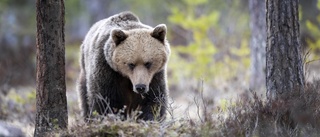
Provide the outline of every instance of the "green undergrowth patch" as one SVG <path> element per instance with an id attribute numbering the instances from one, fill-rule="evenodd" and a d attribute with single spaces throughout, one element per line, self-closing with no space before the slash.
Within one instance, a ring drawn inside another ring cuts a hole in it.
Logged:
<path id="1" fill-rule="evenodd" d="M 33 122 L 34 120 L 34 114 L 36 110 L 35 104 L 36 98 L 36 93 L 35 89 L 31 88 L 24 88 L 23 90 L 16 88 L 11 88 L 6 95 L 2 94 L 0 94 L 0 120 L 15 121 Z"/>

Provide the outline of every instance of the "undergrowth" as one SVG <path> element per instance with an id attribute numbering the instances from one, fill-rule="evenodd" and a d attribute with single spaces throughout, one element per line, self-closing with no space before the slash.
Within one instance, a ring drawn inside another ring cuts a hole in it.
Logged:
<path id="1" fill-rule="evenodd" d="M 59 135 L 66 136 L 190 136 L 194 137 L 203 136 L 226 136 L 224 137 L 241 136 L 316 136 L 320 135 L 319 131 L 320 125 L 320 116 L 319 112 L 320 96 L 319 92 L 320 86 L 320 80 L 317 80 L 312 83 L 306 84 L 305 92 L 295 92 L 285 98 L 270 102 L 260 97 L 255 92 L 247 93 L 249 94 L 240 98 L 232 105 L 223 110 L 217 107 L 218 112 L 207 108 L 205 99 L 201 109 L 201 105 L 197 108 L 204 112 L 203 115 L 199 115 L 199 120 L 187 118 L 176 119 L 172 117 L 162 122 L 148 121 L 141 121 L 134 119 L 121 120 L 112 114 L 101 119 L 94 120 L 90 123 L 85 123 L 80 121 L 73 125 L 70 125 L 68 131 L 61 132 Z"/>

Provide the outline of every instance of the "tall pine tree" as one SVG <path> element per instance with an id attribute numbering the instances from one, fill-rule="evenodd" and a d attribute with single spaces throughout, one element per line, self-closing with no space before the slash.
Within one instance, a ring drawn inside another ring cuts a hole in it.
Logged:
<path id="1" fill-rule="evenodd" d="M 35 132 L 34 136 L 43 136 L 46 132 L 51 131 L 57 129 L 63 129 L 67 128 L 68 121 L 67 108 L 66 92 L 65 75 L 65 50 L 64 27 L 64 21 L 65 17 L 64 8 L 64 0 L 37 0 L 36 4 L 37 20 L 37 59 L 36 63 L 37 67 L 36 78 L 36 104 L 37 108 L 36 117 Z"/>

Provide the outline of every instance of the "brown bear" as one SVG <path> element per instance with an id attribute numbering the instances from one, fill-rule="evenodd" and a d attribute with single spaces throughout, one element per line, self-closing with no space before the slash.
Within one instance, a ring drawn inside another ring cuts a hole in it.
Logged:
<path id="1" fill-rule="evenodd" d="M 141 23 L 137 17 L 130 12 L 123 12 L 99 21 L 92 26 L 86 36 L 81 46 L 81 56 L 80 60 L 81 70 L 78 82 L 78 88 L 80 99 L 80 105 L 84 118 L 87 119 L 92 116 L 92 112 L 96 111 L 101 115 L 105 115 L 109 113 L 119 114 L 119 110 L 125 110 L 122 114 L 126 116 L 137 110 L 143 113 L 138 116 L 139 119 L 148 120 L 162 120 L 165 116 L 168 90 L 166 76 L 166 68 L 170 51 L 170 46 L 166 39 L 166 26 L 163 24 L 158 25 L 154 28 Z"/>

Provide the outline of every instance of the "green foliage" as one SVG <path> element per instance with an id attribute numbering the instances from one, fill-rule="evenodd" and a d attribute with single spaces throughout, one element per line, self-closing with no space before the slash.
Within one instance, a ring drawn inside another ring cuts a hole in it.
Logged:
<path id="1" fill-rule="evenodd" d="M 316 18 L 317 22 L 315 23 L 312 22 L 308 20 L 306 22 L 306 26 L 309 32 L 312 36 L 312 37 L 316 39 L 313 39 L 309 38 L 306 40 L 311 52 L 310 57 L 311 60 L 315 60 L 320 59 L 320 54 L 319 56 L 320 48 L 320 26 L 318 25 L 320 22 L 320 13 Z M 320 10 L 320 0 L 318 0 L 317 8 Z"/>
<path id="2" fill-rule="evenodd" d="M 213 68 L 212 64 L 213 60 L 213 55 L 216 54 L 217 50 L 214 45 L 211 41 L 207 33 L 208 30 L 217 23 L 220 16 L 218 11 L 213 11 L 206 15 L 204 14 L 198 17 L 196 15 L 194 11 L 198 6 L 206 3 L 206 0 L 200 0 L 196 1 L 192 0 L 184 0 L 183 2 L 188 6 L 185 8 L 186 12 L 180 10 L 184 10 L 178 7 L 172 7 L 171 12 L 173 13 L 168 18 L 171 23 L 179 25 L 183 27 L 184 29 L 189 30 L 193 33 L 193 41 L 189 45 L 185 46 L 172 47 L 172 61 L 176 61 L 180 60 L 179 66 L 183 66 L 183 68 L 174 68 L 177 66 L 173 64 L 168 65 L 174 67 L 173 69 L 184 70 L 186 75 L 190 77 L 194 76 L 197 78 L 202 78 L 205 76 L 212 76 L 214 72 L 208 70 L 208 68 Z M 183 54 L 188 55 L 187 59 L 183 59 L 177 54 Z"/>
<path id="3" fill-rule="evenodd" d="M 55 120 L 54 118 L 50 124 L 52 124 L 54 129 L 59 129 L 59 122 L 58 124 L 59 121 L 56 117 Z"/>
<path id="4" fill-rule="evenodd" d="M 173 5 L 171 7 L 171 14 L 168 18 L 169 22 L 175 25 L 180 26 L 184 29 L 192 33 L 192 38 L 188 45 L 171 46 L 172 52 L 170 59 L 169 65 L 169 69 L 176 71 L 178 73 L 173 73 L 173 83 L 178 78 L 182 76 L 189 78 L 203 79 L 207 81 L 213 80 L 213 77 L 219 77 L 227 79 L 232 77 L 236 75 L 238 66 L 243 66 L 248 69 L 250 62 L 249 55 L 248 40 L 241 40 L 241 44 L 234 44 L 240 47 L 227 47 L 227 53 L 231 54 L 221 54 L 222 58 L 215 59 L 219 52 L 226 48 L 217 46 L 213 43 L 213 36 L 209 31 L 215 30 L 218 35 L 224 35 L 221 30 L 221 25 L 219 21 L 222 19 L 220 11 L 216 10 L 213 7 L 209 10 L 203 10 L 205 13 L 200 14 L 196 12 L 198 8 L 199 9 L 208 4 L 209 1 L 205 0 L 182 0 L 181 4 L 185 6 Z M 244 23 L 239 21 L 239 24 Z M 235 58 L 231 56 L 237 56 Z"/>
<path id="5" fill-rule="evenodd" d="M 36 98 L 36 91 L 34 90 L 30 91 L 32 92 L 27 92 L 24 94 L 23 95 L 19 93 L 13 89 L 11 90 L 10 91 L 7 96 L 7 98 L 17 103 L 17 104 L 24 105 L 34 101 Z"/>

